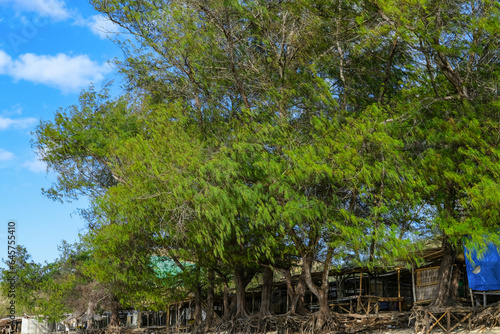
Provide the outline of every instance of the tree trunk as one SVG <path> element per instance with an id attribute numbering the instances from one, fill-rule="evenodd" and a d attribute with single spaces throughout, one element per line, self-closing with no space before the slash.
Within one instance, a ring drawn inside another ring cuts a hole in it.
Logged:
<path id="1" fill-rule="evenodd" d="M 195 308 L 194 317 L 196 325 L 198 325 L 199 326 L 202 322 L 201 302 L 201 286 L 198 284 L 195 289 L 195 301 L 194 299 L 195 304 Z"/>
<path id="2" fill-rule="evenodd" d="M 458 292 L 459 284 L 462 271 L 459 265 L 455 265 L 453 268 L 452 277 L 451 279 L 450 290 L 449 302 L 453 304 L 457 304 L 459 299 Z"/>
<path id="3" fill-rule="evenodd" d="M 328 304 L 328 293 L 329 285 L 328 278 L 329 270 L 333 253 L 333 248 L 329 247 L 327 253 L 322 274 L 321 282 L 321 286 L 319 287 L 312 281 L 311 268 L 313 257 L 312 253 L 310 252 L 303 256 L 303 270 L 305 274 L 305 281 L 311 292 L 315 294 L 318 299 L 319 303 L 319 309 L 316 324 L 316 330 L 319 331 L 321 330 L 325 322 L 328 318 L 330 314 L 330 310 Z"/>
<path id="4" fill-rule="evenodd" d="M 110 306 L 111 316 L 109 326 L 114 327 L 120 326 L 119 325 L 119 321 L 118 314 L 120 309 L 120 305 L 118 299 L 115 295 L 111 294 L 110 297 Z"/>
<path id="5" fill-rule="evenodd" d="M 292 303 L 293 311 L 298 314 L 303 315 L 307 314 L 308 312 L 306 308 L 305 307 L 305 302 L 304 300 L 306 289 L 305 274 L 303 273 L 299 276 L 299 280 L 297 285 L 295 289 L 295 295 L 293 300 L 292 298 Z"/>
<path id="6" fill-rule="evenodd" d="M 213 271 L 210 270 L 208 273 L 208 277 L 207 298 L 207 306 L 205 322 L 206 327 L 206 331 L 207 331 L 211 324 L 213 320 L 214 313 L 213 309 L 214 299 L 214 275 Z"/>
<path id="7" fill-rule="evenodd" d="M 308 312 L 304 305 L 304 297 L 306 289 L 305 275 L 303 271 L 300 276 L 297 284 L 294 289 L 291 274 L 289 269 L 281 269 L 284 273 L 287 286 L 287 291 L 290 301 L 290 310 L 287 311 L 291 314 L 297 314 L 304 315 Z"/>
<path id="8" fill-rule="evenodd" d="M 240 318 L 238 317 L 244 318 L 249 316 L 246 311 L 245 298 L 245 287 L 246 289 L 244 270 L 239 268 L 235 270 L 235 280 L 236 296 L 235 294 L 236 302 L 236 311 L 235 318 Z"/>
<path id="9" fill-rule="evenodd" d="M 234 313 L 236 309 L 236 295 L 232 298 L 230 304 L 229 301 L 229 290 L 228 283 L 224 281 L 224 293 L 223 297 L 224 311 L 223 319 L 224 321 L 228 321 Z"/>
<path id="10" fill-rule="evenodd" d="M 433 304 L 435 306 L 452 306 L 457 301 L 452 299 L 452 296 L 456 296 L 456 292 L 451 293 L 451 284 L 452 278 L 453 268 L 455 261 L 456 255 L 456 251 L 452 245 L 448 241 L 448 237 L 445 235 L 443 239 L 442 247 L 443 249 L 443 256 L 441 264 L 438 270 L 438 282 L 437 293 L 436 298 Z"/>
<path id="11" fill-rule="evenodd" d="M 271 301 L 273 285 L 273 270 L 268 266 L 266 266 L 263 273 L 263 283 L 261 293 L 261 304 L 259 314 L 263 317 L 271 314 Z"/>
<path id="12" fill-rule="evenodd" d="M 87 313 L 87 330 L 93 329 L 94 310 L 94 305 L 92 301 L 90 301 L 88 302 Z"/>

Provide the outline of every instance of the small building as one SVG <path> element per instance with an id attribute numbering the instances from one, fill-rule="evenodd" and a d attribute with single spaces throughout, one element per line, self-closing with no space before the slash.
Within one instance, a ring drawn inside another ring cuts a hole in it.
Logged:
<path id="1" fill-rule="evenodd" d="M 23 316 L 22 318 L 21 329 L 20 334 L 41 334 L 59 332 L 64 332 L 69 331 L 69 327 L 65 324 L 61 322 L 49 322 L 44 319 L 43 321 L 40 317 L 32 316 Z"/>

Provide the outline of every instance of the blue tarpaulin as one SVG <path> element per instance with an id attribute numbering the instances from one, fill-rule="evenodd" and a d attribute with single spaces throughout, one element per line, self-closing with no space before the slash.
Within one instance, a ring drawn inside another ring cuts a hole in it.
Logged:
<path id="1" fill-rule="evenodd" d="M 467 275 L 470 289 L 477 291 L 483 291 L 500 290 L 500 250 L 493 244 L 489 244 L 487 250 L 483 255 L 478 257 L 476 251 L 471 251 L 470 260 L 467 255 L 467 249 L 464 248 L 465 254 Z"/>

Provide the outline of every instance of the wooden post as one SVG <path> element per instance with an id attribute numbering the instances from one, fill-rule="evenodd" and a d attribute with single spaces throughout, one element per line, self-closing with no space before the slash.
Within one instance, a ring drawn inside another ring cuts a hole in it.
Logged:
<path id="1" fill-rule="evenodd" d="M 360 272 L 360 276 L 359 287 L 359 295 L 361 298 L 362 292 L 362 282 L 363 272 Z"/>
<path id="2" fill-rule="evenodd" d="M 367 294 L 370 295 L 372 294 L 371 283 L 371 275 L 372 274 L 368 273 L 368 285 Z"/>
<path id="3" fill-rule="evenodd" d="M 354 284 L 354 294 L 356 294 L 357 286 L 357 285 L 355 277 L 355 273 L 350 274 L 352 275 L 352 280 Z"/>
<path id="4" fill-rule="evenodd" d="M 398 267 L 397 271 L 398 275 L 397 279 L 398 277 L 398 298 L 402 297 L 401 296 L 400 281 L 400 270 Z M 399 309 L 400 313 L 401 311 L 401 301 L 398 301 Z"/>
<path id="5" fill-rule="evenodd" d="M 416 297 L 415 279 L 414 274 L 414 265 L 412 262 L 412 273 L 411 271 L 412 279 L 412 289 L 413 297 L 413 301 L 412 305 L 417 302 Z"/>
<path id="6" fill-rule="evenodd" d="M 250 313 L 253 314 L 254 312 L 254 304 L 255 296 L 255 292 L 256 291 L 252 292 L 252 307 Z"/>
<path id="7" fill-rule="evenodd" d="M 340 276 L 338 273 L 336 276 L 335 274 L 336 284 L 336 299 L 338 302 L 339 297 L 340 287 L 339 280 Z"/>
<path id="8" fill-rule="evenodd" d="M 180 302 L 177 306 L 177 310 L 176 315 L 177 320 L 176 321 L 177 333 L 179 333 L 180 323 L 180 314 L 181 304 Z"/>
<path id="9" fill-rule="evenodd" d="M 359 289 L 359 294 L 357 304 L 356 311 L 358 314 L 361 310 L 361 304 L 362 286 L 362 281 L 363 273 L 361 270 L 360 274 Z"/>
<path id="10" fill-rule="evenodd" d="M 290 298 L 288 292 L 286 294 L 286 312 L 290 311 L 289 310 L 289 301 L 290 303 L 289 298 Z"/>
<path id="11" fill-rule="evenodd" d="M 451 311 L 449 310 L 447 310 L 447 324 L 446 333 L 449 333 L 451 324 Z"/>
<path id="12" fill-rule="evenodd" d="M 428 333 L 428 332 L 430 325 L 429 319 L 429 315 L 427 310 L 425 310 L 424 323 L 425 328 L 424 332 L 427 333 Z"/>
<path id="13" fill-rule="evenodd" d="M 170 324 L 170 306 L 169 304 L 167 308 L 166 321 L 166 333 L 169 334 Z"/>
<path id="14" fill-rule="evenodd" d="M 337 300 L 344 297 L 345 296 L 344 291 L 344 276 L 339 273 L 337 277 Z"/>
<path id="15" fill-rule="evenodd" d="M 386 295 L 386 285 L 384 279 L 381 280 L 382 286 L 382 296 L 385 297 Z"/>

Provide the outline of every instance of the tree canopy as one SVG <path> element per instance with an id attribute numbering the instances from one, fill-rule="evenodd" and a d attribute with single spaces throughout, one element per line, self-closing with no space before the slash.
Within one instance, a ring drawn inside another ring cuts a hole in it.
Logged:
<path id="1" fill-rule="evenodd" d="M 269 284 L 273 271 L 301 267 L 305 283 L 320 301 L 319 327 L 328 315 L 327 288 L 329 267 L 336 264 L 387 265 L 396 258 L 408 257 L 421 241 L 432 236 L 440 238 L 446 251 L 440 271 L 440 285 L 449 285 L 452 279 L 451 267 L 462 242 L 478 250 L 487 242 L 499 243 L 499 142 L 500 6 L 497 1 L 306 1 L 207 1 L 91 0 L 95 9 L 129 32 L 131 39 L 119 43 L 127 56 L 117 65 L 127 85 L 122 97 L 111 98 L 106 90 L 97 93 L 93 87 L 82 93 L 79 104 L 56 113 L 54 120 L 42 121 L 35 132 L 34 145 L 60 178 L 45 194 L 56 199 L 72 199 L 83 194 L 91 198 L 88 233 L 82 239 L 91 255 L 84 272 L 106 286 L 120 304 L 137 306 L 153 285 L 166 304 L 177 297 L 155 273 L 151 258 L 165 256 L 174 260 L 182 272 L 196 270 L 182 279 L 186 291 L 200 292 L 218 282 L 226 285 L 233 279 L 237 291 L 227 317 L 245 317 L 245 286 L 261 272 Z M 312 261 L 323 262 L 323 278 L 319 286 L 311 280 Z M 449 289 L 441 289 L 436 304 L 452 303 Z M 268 304 L 263 303 L 260 315 L 269 314 Z M 161 305 L 152 294 L 147 303 Z M 184 267 L 183 262 L 194 263 L 195 267 Z"/>

